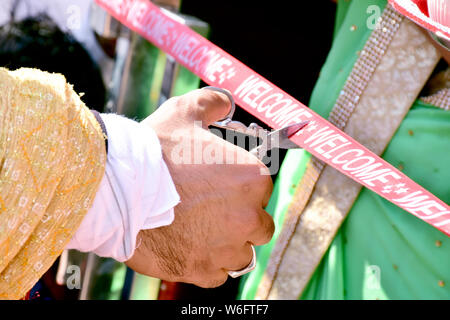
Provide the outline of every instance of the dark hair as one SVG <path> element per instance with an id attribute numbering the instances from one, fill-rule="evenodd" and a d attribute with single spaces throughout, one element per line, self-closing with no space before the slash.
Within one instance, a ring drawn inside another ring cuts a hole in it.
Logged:
<path id="1" fill-rule="evenodd" d="M 0 28 L 0 66 L 13 70 L 23 67 L 36 68 L 45 71 L 63 74 L 72 85 L 77 93 L 84 93 L 82 99 L 90 109 L 94 109 L 98 111 L 103 111 L 105 102 L 106 93 L 100 70 L 89 54 L 79 42 L 69 33 L 65 33 L 45 14 L 39 14 L 38 16 L 27 18 L 21 21 L 11 21 Z"/>

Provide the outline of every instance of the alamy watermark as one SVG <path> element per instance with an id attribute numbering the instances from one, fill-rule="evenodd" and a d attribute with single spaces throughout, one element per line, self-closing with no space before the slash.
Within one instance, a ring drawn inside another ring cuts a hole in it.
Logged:
<path id="1" fill-rule="evenodd" d="M 380 28 L 381 24 L 381 18 L 382 12 L 381 8 L 377 5 L 371 5 L 367 8 L 366 12 L 369 16 L 366 21 L 366 25 L 369 30 L 374 30 Z"/>
<path id="2" fill-rule="evenodd" d="M 66 23 L 67 28 L 72 31 L 76 30 L 80 30 L 82 27 L 82 11 L 80 7 L 76 5 L 69 5 L 66 10 L 66 14 L 67 18 Z"/>
<path id="3" fill-rule="evenodd" d="M 67 277 L 66 284 L 67 288 L 71 290 L 76 289 L 81 289 L 81 271 L 79 266 L 75 265 L 70 265 L 66 270 L 66 274 L 70 275 Z"/>
<path id="4" fill-rule="evenodd" d="M 369 265 L 367 268 L 366 273 L 367 271 L 366 284 L 367 288 L 373 290 L 380 290 L 381 288 L 381 268 L 377 265 Z"/>

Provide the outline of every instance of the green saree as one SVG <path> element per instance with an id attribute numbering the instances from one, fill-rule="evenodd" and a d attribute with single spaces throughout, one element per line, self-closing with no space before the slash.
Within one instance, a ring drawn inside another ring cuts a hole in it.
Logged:
<path id="1" fill-rule="evenodd" d="M 450 239 L 439 231 L 368 190 L 363 188 L 328 250 L 300 298 L 305 299 L 450 299 Z M 450 112 L 416 100 L 388 145 L 382 157 L 395 166 L 402 168 L 404 173 L 444 201 L 450 204 Z M 314 90 L 309 106 L 323 117 L 327 119 L 358 57 L 357 53 L 362 49 L 371 33 L 368 24 L 373 17 L 368 8 L 374 4 L 382 11 L 386 4 L 385 0 L 356 0 L 350 1 L 339 1 L 333 46 Z M 288 152 L 276 182 L 273 195 L 266 210 L 273 215 L 277 228 L 274 237 L 268 245 L 257 248 L 258 264 L 256 269 L 241 281 L 239 299 L 254 299 L 258 287 L 281 229 L 287 209 L 292 201 L 296 188 L 304 173 L 310 154 L 302 150 Z"/>

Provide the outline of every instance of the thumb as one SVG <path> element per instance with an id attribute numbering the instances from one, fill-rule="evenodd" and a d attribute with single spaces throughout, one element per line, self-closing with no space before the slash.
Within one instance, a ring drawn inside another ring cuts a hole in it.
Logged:
<path id="1" fill-rule="evenodd" d="M 191 92 L 178 98 L 178 108 L 182 107 L 187 111 L 182 113 L 187 121 L 202 121 L 203 126 L 206 127 L 215 122 L 222 120 L 228 116 L 232 108 L 232 102 L 227 94 L 213 89 L 203 88 Z"/>

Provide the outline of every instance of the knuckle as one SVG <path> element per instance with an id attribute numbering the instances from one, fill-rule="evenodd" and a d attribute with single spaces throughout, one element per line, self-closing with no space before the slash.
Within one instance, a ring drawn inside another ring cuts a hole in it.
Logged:
<path id="1" fill-rule="evenodd" d="M 257 213 L 246 213 L 248 214 L 244 214 L 239 217 L 239 229 L 236 230 L 238 233 L 248 235 L 253 234 L 261 227 L 261 223 L 260 218 Z"/>
<path id="2" fill-rule="evenodd" d="M 241 232 L 247 235 L 249 235 L 255 233 L 255 231 L 259 230 L 261 226 L 261 220 L 257 212 L 256 211 L 254 212 L 248 212 L 245 214 L 241 214 L 239 218 L 239 232 Z"/>
<path id="3" fill-rule="evenodd" d="M 251 165 L 251 173 L 256 179 L 261 178 L 261 181 L 264 182 L 264 180 L 270 181 L 269 180 L 271 176 L 269 168 L 254 156 L 250 157 L 249 161 Z"/>
<path id="4" fill-rule="evenodd" d="M 264 177 L 269 177 L 271 176 L 269 168 L 265 165 L 263 164 L 259 164 L 259 174 Z"/>
<path id="5" fill-rule="evenodd" d="M 216 282 L 212 284 L 213 289 L 215 287 L 217 287 L 222 286 L 228 279 L 228 274 L 224 273 L 221 277 L 216 280 Z"/>
<path id="6" fill-rule="evenodd" d="M 205 289 L 214 288 L 218 287 L 222 285 L 228 280 L 228 276 L 226 273 L 222 273 L 220 276 L 216 276 L 212 278 L 205 280 L 202 281 L 196 284 L 198 286 Z"/>
<path id="7" fill-rule="evenodd" d="M 265 232 L 265 243 L 267 243 L 271 241 L 275 232 L 275 225 L 274 221 L 271 216 L 270 219 L 267 219 L 267 222 L 264 228 Z"/>
<path id="8" fill-rule="evenodd" d="M 261 174 L 261 171 L 260 171 L 258 175 L 253 178 L 255 179 L 254 184 L 256 186 L 258 186 L 258 191 L 263 191 L 261 192 L 265 195 L 267 192 L 272 193 L 273 188 L 273 184 L 272 177 L 268 174 Z M 265 173 L 267 169 L 267 167 L 262 168 L 261 166 L 258 166 L 259 170 L 261 170 Z"/>
<path id="9" fill-rule="evenodd" d="M 264 172 L 267 172 L 268 174 L 264 174 L 260 175 L 260 182 L 262 187 L 266 189 L 273 187 L 273 182 L 271 177 L 269 173 L 268 173 L 269 169 L 265 166 L 264 167 Z"/>
<path id="10" fill-rule="evenodd" d="M 259 229 L 258 229 L 261 241 L 260 245 L 270 242 L 275 232 L 275 224 L 273 218 L 267 212 L 263 211 L 263 213 L 259 214 L 260 220 L 260 225 Z"/>
<path id="11" fill-rule="evenodd" d="M 249 166 L 244 170 L 247 170 L 250 175 L 252 179 L 256 180 L 257 183 L 261 176 L 261 171 L 264 166 L 263 166 L 258 162 L 260 161 L 253 156 L 251 156 L 248 152 L 248 158 Z"/>
<path id="12" fill-rule="evenodd" d="M 269 234 L 272 236 L 274 229 L 274 224 L 273 220 L 271 216 L 265 212 L 262 213 L 255 210 L 256 211 L 251 214 L 250 213 L 246 219 L 245 224 L 247 224 L 247 227 L 250 231 L 255 232 L 261 233 L 262 232 Z"/>
<path id="13" fill-rule="evenodd" d="M 264 212 L 263 213 L 255 211 L 253 213 L 241 216 L 239 223 L 239 227 L 235 230 L 238 230 L 239 234 L 246 238 L 256 240 L 254 244 L 261 245 L 270 242 L 275 232 L 275 224 L 273 219 L 268 213 Z"/>
<path id="14" fill-rule="evenodd" d="M 178 107 L 184 103 L 186 99 L 186 97 L 184 96 L 175 96 L 170 98 L 163 104 L 172 104 Z"/>

